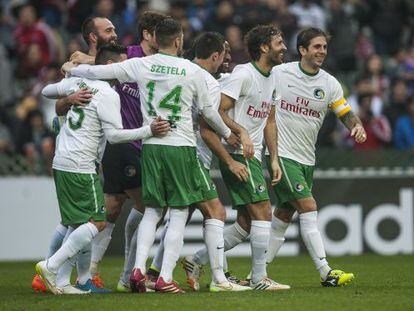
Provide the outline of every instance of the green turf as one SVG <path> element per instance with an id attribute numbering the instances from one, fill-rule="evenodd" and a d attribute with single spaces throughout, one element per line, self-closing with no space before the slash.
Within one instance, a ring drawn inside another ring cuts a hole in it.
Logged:
<path id="1" fill-rule="evenodd" d="M 34 272 L 34 263 L 27 262 L 19 263 L 0 263 L 0 310 L 93 310 L 194 310 L 298 310 L 414 310 L 414 256 L 381 257 L 374 255 L 366 255 L 357 257 L 331 258 L 332 266 L 353 272 L 356 276 L 356 280 L 351 286 L 344 288 L 322 288 L 310 259 L 306 256 L 291 258 L 280 258 L 269 267 L 268 274 L 279 281 L 291 285 L 291 291 L 279 292 L 219 293 L 213 294 L 207 291 L 206 286 L 209 280 L 209 273 L 205 274 L 202 280 L 202 292 L 196 293 L 190 292 L 183 295 L 159 294 L 154 293 L 144 294 L 117 294 L 78 296 L 54 296 L 50 294 L 34 293 L 30 285 Z M 122 258 L 106 258 L 101 267 L 101 273 L 104 279 L 111 288 L 115 288 L 122 265 Z M 229 259 L 230 267 L 240 276 L 245 276 L 249 270 L 249 259 Z M 184 274 L 179 265 L 174 277 L 185 287 Z"/>

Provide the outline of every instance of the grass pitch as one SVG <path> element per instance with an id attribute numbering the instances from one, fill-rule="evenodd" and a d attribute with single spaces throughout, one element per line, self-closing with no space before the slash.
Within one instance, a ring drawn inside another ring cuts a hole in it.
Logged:
<path id="1" fill-rule="evenodd" d="M 404 256 L 383 257 L 375 255 L 367 255 L 355 257 L 331 258 L 331 265 L 354 273 L 356 278 L 353 284 L 344 288 L 321 288 L 318 276 L 309 257 L 304 256 L 277 259 L 268 269 L 269 275 L 280 282 L 292 285 L 292 290 L 281 292 L 209 293 L 206 286 L 211 279 L 207 268 L 202 281 L 202 291 L 197 293 L 192 292 L 182 295 L 160 294 L 155 293 L 143 294 L 125 294 L 115 293 L 103 295 L 68 296 L 57 296 L 33 292 L 30 284 L 34 273 L 34 262 L 10 262 L 0 263 L 0 310 L 150 310 L 269 310 L 414 310 L 414 256 Z M 106 258 L 101 266 L 101 275 L 110 288 L 115 288 L 123 262 L 121 258 Z M 250 269 L 250 260 L 246 258 L 229 258 L 229 264 L 237 276 L 246 276 Z M 186 288 L 184 272 L 179 264 L 175 272 L 175 278 Z"/>

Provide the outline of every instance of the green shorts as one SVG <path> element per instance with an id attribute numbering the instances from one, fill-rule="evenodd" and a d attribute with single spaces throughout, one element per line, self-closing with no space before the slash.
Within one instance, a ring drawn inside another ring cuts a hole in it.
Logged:
<path id="1" fill-rule="evenodd" d="M 205 167 L 201 161 L 200 159 L 199 162 L 199 169 L 202 176 L 201 186 L 201 190 L 203 198 L 202 201 L 208 201 L 213 199 L 218 198 L 218 192 L 217 194 L 216 186 L 213 181 L 210 174 L 209 170 Z"/>
<path id="2" fill-rule="evenodd" d="M 241 163 L 247 166 L 249 173 L 249 178 L 247 182 L 240 181 L 228 168 L 225 164 L 220 161 L 219 165 L 222 176 L 231 198 L 232 204 L 235 209 L 254 203 L 262 201 L 269 200 L 269 197 L 265 179 L 263 174 L 263 170 L 260 162 L 257 158 L 250 159 L 246 159 L 241 155 L 235 154 L 231 154 L 232 158 Z"/>
<path id="3" fill-rule="evenodd" d="M 276 205 L 279 208 L 288 208 L 292 209 L 294 208 L 289 202 L 310 197 L 312 197 L 312 187 L 314 166 L 304 165 L 294 160 L 282 157 L 279 157 L 279 162 L 282 172 L 282 176 L 280 181 L 277 185 L 273 187 L 277 202 Z M 270 156 L 266 156 L 266 160 L 269 172 L 272 176 L 270 161 Z"/>
<path id="4" fill-rule="evenodd" d="M 203 200 L 203 196 L 201 188 L 203 177 L 201 173 L 195 147 L 178 147 L 165 145 L 143 144 L 141 163 L 142 169 L 142 182 L 143 202 L 145 206 L 158 207 L 185 207 Z"/>
<path id="5" fill-rule="evenodd" d="M 54 179 L 61 216 L 63 225 L 80 224 L 88 222 L 91 219 L 95 221 L 106 221 L 106 213 L 103 192 L 98 174 L 75 173 L 58 170 L 53 170 Z"/>

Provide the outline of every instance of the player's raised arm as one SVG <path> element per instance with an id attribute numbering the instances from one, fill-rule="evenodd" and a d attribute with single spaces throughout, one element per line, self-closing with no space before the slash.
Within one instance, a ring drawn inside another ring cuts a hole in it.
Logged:
<path id="1" fill-rule="evenodd" d="M 120 83 L 131 82 L 136 82 L 139 74 L 138 71 L 140 60 L 141 59 L 135 58 L 116 63 L 105 65 L 80 65 L 76 67 L 69 68 L 68 73 L 74 76 L 84 77 L 95 80 L 112 80 L 117 79 Z M 96 60 L 97 64 L 99 62 Z"/>

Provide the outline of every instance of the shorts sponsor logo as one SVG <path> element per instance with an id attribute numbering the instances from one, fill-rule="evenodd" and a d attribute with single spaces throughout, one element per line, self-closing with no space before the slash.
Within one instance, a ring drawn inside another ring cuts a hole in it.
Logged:
<path id="1" fill-rule="evenodd" d="M 103 204 L 99 209 L 99 213 L 103 214 L 104 212 L 105 214 L 105 207 Z"/>
<path id="2" fill-rule="evenodd" d="M 317 99 L 324 99 L 325 97 L 325 93 L 322 89 L 318 88 L 317 87 L 314 91 L 314 97 Z"/>
<path id="3" fill-rule="evenodd" d="M 129 165 L 125 167 L 125 176 L 130 177 L 132 177 L 136 175 L 136 170 L 134 166 Z"/>
<path id="4" fill-rule="evenodd" d="M 257 190 L 260 194 L 261 193 L 265 191 L 265 186 L 261 184 L 257 186 Z"/>
<path id="5" fill-rule="evenodd" d="M 298 183 L 296 183 L 295 186 L 296 191 L 301 192 L 304 188 L 304 186 L 302 184 Z"/>
<path id="6" fill-rule="evenodd" d="M 210 186 L 212 191 L 216 191 L 216 184 L 215 186 L 214 182 L 211 182 Z"/>

